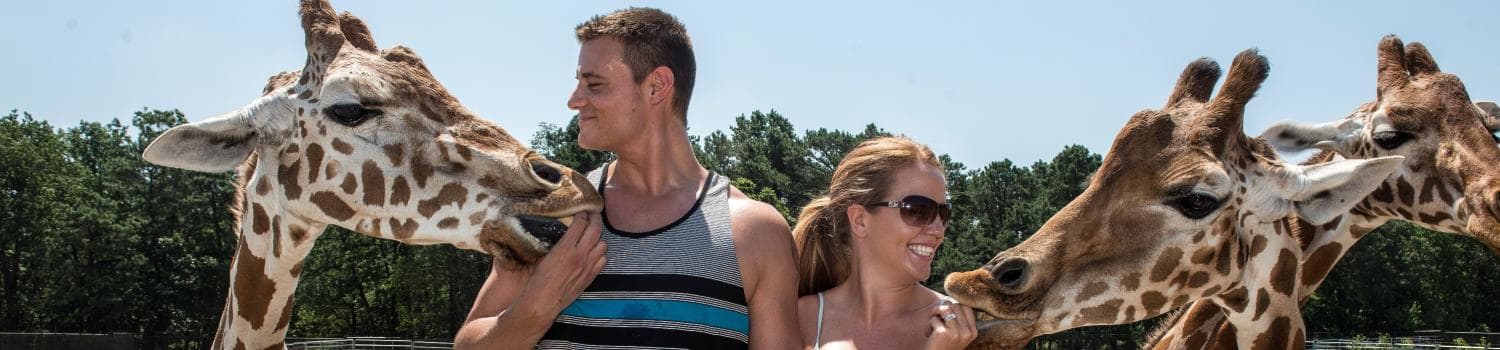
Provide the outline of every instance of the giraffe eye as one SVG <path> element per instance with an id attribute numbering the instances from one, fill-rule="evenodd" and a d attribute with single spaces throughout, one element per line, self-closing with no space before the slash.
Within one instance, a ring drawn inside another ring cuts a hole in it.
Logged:
<path id="1" fill-rule="evenodd" d="M 1373 141 L 1381 148 L 1387 150 L 1392 150 L 1402 145 L 1411 139 L 1413 135 L 1409 133 L 1397 131 L 1381 131 L 1373 134 L 1372 137 Z"/>
<path id="2" fill-rule="evenodd" d="M 368 108 L 356 103 L 341 103 L 326 108 L 325 113 L 328 117 L 339 124 L 352 127 L 360 124 L 365 120 L 379 116 L 384 113 L 377 109 Z"/>
<path id="3" fill-rule="evenodd" d="M 1177 198 L 1168 202 L 1168 204 L 1174 207 L 1185 216 L 1191 219 L 1200 219 L 1206 217 L 1219 207 L 1220 201 L 1215 197 L 1211 195 L 1203 193 L 1193 192 Z"/>

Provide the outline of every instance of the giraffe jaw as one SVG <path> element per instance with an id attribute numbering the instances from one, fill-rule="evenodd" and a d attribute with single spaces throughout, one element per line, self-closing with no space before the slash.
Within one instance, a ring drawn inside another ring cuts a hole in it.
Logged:
<path id="1" fill-rule="evenodd" d="M 569 225 L 572 221 L 572 217 L 559 218 L 525 215 L 516 217 L 525 232 L 538 239 L 540 242 L 549 247 L 556 244 L 567 230 Z"/>

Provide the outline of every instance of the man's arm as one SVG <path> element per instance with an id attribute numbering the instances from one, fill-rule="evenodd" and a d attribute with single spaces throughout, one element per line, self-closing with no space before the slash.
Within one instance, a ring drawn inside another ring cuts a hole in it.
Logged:
<path id="1" fill-rule="evenodd" d="M 532 349 L 549 328 L 559 313 L 570 304 L 593 280 L 605 265 L 605 246 L 599 239 L 603 227 L 597 214 L 580 214 L 574 218 L 574 223 L 548 254 L 533 268 L 522 270 L 508 270 L 502 261 L 493 261 L 491 273 L 481 289 L 464 324 L 455 336 L 455 349 Z"/>
<path id="2" fill-rule="evenodd" d="M 752 349 L 799 349 L 803 347 L 797 316 L 797 289 L 794 247 L 789 226 L 783 217 L 770 205 L 752 200 L 736 189 L 732 189 L 730 201 L 733 235 L 749 307 L 750 321 L 750 344 Z"/>

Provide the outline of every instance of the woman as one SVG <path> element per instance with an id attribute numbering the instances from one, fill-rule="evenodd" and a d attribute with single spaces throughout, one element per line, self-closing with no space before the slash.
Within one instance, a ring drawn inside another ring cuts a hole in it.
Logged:
<path id="1" fill-rule="evenodd" d="M 942 165 L 930 149 L 905 137 L 883 137 L 864 142 L 848 153 L 835 170 L 827 195 L 814 200 L 802 210 L 793 233 L 798 252 L 799 316 L 805 348 L 818 350 L 855 348 L 866 349 L 962 349 L 977 336 L 973 310 L 919 284 L 929 277 L 933 255 L 943 240 L 950 213 L 946 200 L 946 184 Z"/>

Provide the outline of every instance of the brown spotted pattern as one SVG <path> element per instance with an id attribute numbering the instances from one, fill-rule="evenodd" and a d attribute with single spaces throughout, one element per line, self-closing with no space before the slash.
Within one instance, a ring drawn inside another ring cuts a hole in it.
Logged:
<path id="1" fill-rule="evenodd" d="M 1390 220 L 1405 220 L 1432 230 L 1475 237 L 1498 253 L 1500 235 L 1495 234 L 1494 211 L 1482 210 L 1471 216 L 1471 208 L 1494 208 L 1498 184 L 1485 181 L 1483 174 L 1500 174 L 1500 154 L 1490 136 L 1498 125 L 1495 114 L 1476 108 L 1456 76 L 1438 70 L 1435 60 L 1421 43 L 1403 44 L 1394 36 L 1383 39 L 1378 47 L 1379 78 L 1376 101 L 1364 104 L 1347 117 L 1332 124 L 1354 129 L 1345 138 L 1313 139 L 1300 132 L 1295 123 L 1279 123 L 1266 131 L 1262 137 L 1289 151 L 1322 142 L 1330 146 L 1308 160 L 1309 164 L 1332 161 L 1336 157 L 1359 159 L 1396 155 L 1405 156 L 1403 169 L 1395 173 L 1347 214 L 1323 225 L 1312 225 L 1295 218 L 1284 219 L 1299 238 L 1304 257 L 1300 262 L 1301 275 L 1297 284 L 1298 298 L 1304 300 L 1314 292 L 1344 254 L 1364 235 Z M 1224 323 L 1226 319 L 1203 316 L 1219 313 L 1214 307 L 1194 307 L 1173 322 L 1164 322 L 1162 336 L 1155 339 L 1155 349 L 1204 349 L 1222 347 L 1238 342 L 1234 334 L 1213 326 Z M 1169 346 L 1169 339 L 1182 337 L 1185 331 L 1209 329 L 1216 343 L 1193 346 Z M 1376 133 L 1400 133 L 1407 141 L 1397 145 L 1376 143 Z M 1299 329 L 1295 342 L 1300 344 L 1304 337 Z"/>
<path id="2" fill-rule="evenodd" d="M 300 7 L 307 57 L 301 70 L 277 74 L 262 88 L 263 97 L 234 113 L 173 128 L 157 138 L 142 156 L 156 164 L 207 171 L 225 164 L 241 164 L 234 211 L 239 235 L 229 289 L 213 348 L 281 349 L 292 317 L 292 296 L 314 243 L 327 226 L 339 226 L 366 235 L 415 244 L 451 244 L 460 248 L 479 250 L 518 265 L 534 264 L 548 248 L 513 224 L 516 216 L 565 217 L 584 211 L 598 211 L 603 202 L 581 175 L 541 158 L 499 127 L 467 110 L 437 82 L 420 58 L 408 48 L 397 46 L 381 51 L 361 20 L 348 13 L 337 15 L 325 0 L 302 0 Z M 538 167 L 550 167 L 564 175 L 560 183 L 542 183 L 533 172 Z M 356 107 L 363 119 L 350 122 L 339 115 Z M 201 127 L 224 118 L 237 119 L 233 126 Z M 183 164 L 183 159 L 207 159 L 216 164 Z M 495 186 L 478 186 L 481 178 Z"/>

